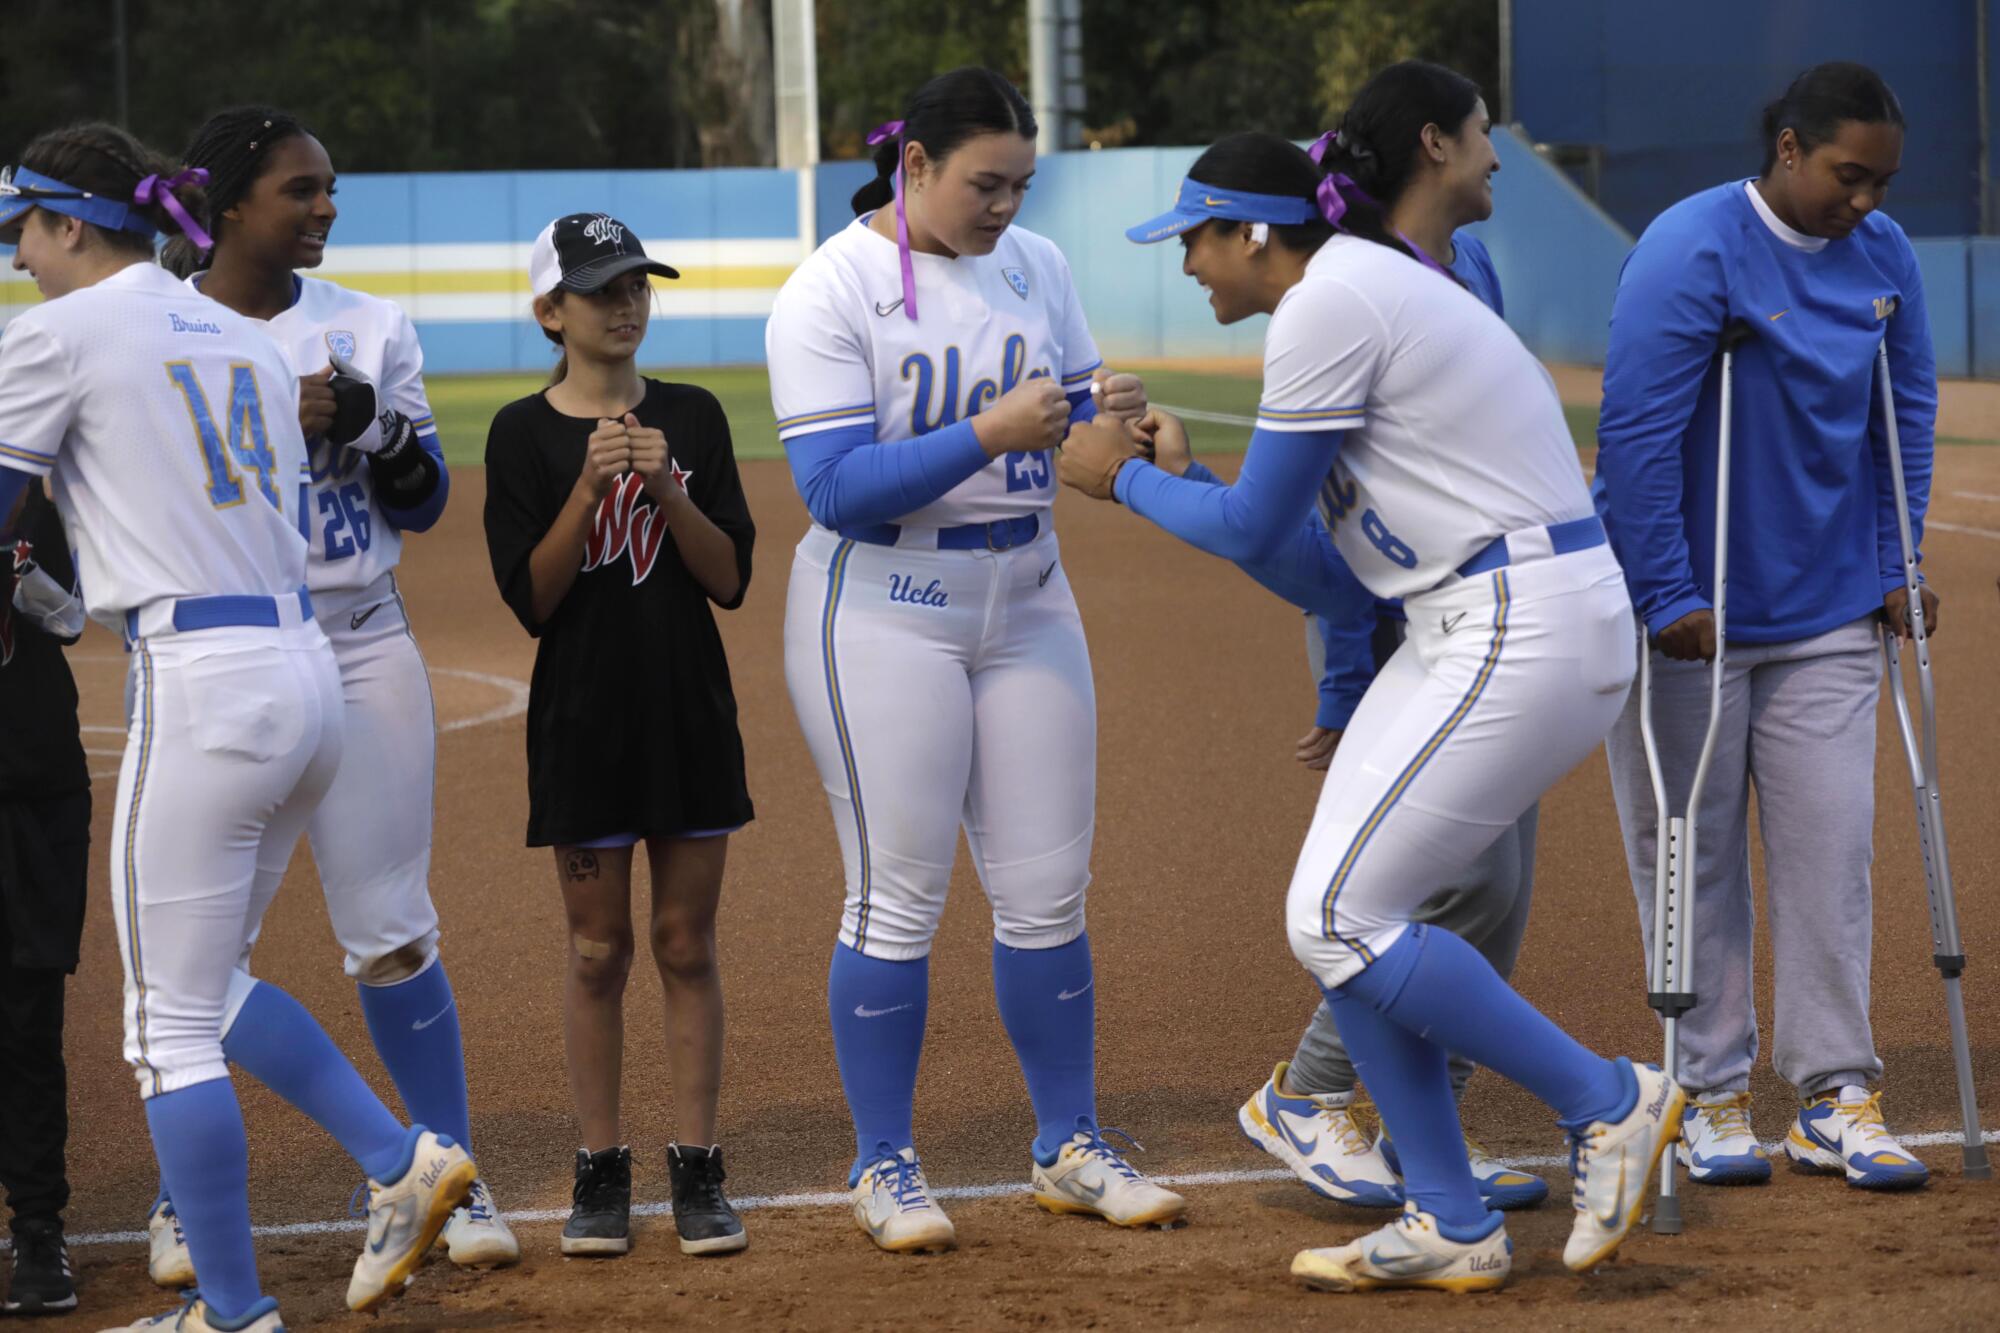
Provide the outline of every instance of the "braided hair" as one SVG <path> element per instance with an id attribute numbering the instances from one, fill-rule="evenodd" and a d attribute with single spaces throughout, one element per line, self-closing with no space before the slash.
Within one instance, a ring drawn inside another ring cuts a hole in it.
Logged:
<path id="1" fill-rule="evenodd" d="M 108 200 L 131 202 L 141 181 L 148 176 L 166 176 L 175 171 L 172 162 L 119 127 L 103 122 L 82 122 L 37 137 L 21 152 L 20 165 L 41 175 Z M 91 225 L 101 242 L 112 249 L 150 259 L 154 255 L 151 237 Z M 181 227 L 161 201 L 146 205 L 132 204 L 133 209 L 147 218 L 160 231 L 179 240 Z M 187 213 L 198 218 L 206 211 L 201 188 L 191 182 L 170 187 Z"/>
<path id="2" fill-rule="evenodd" d="M 261 176 L 274 146 L 288 139 L 313 133 L 301 121 L 273 107 L 249 105 L 216 112 L 196 132 L 184 153 L 185 166 L 205 168 L 211 175 L 207 187 L 207 212 L 203 220 L 209 232 L 220 242 L 223 213 L 239 204 Z M 211 254 L 182 237 L 167 244 L 162 261 L 170 271 L 183 278 L 207 265 Z"/>

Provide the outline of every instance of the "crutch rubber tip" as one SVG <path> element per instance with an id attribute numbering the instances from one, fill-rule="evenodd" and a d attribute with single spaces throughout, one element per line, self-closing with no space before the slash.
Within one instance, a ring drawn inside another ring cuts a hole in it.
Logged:
<path id="1" fill-rule="evenodd" d="M 1652 1219 L 1652 1229 L 1655 1234 L 1668 1235 L 1681 1235 L 1683 1228 L 1680 1200 L 1677 1196 L 1659 1195 L 1655 1201 Z"/>
<path id="2" fill-rule="evenodd" d="M 1964 1149 L 1964 1164 L 1962 1174 L 1967 1180 L 1989 1180 L 1993 1178 L 1993 1171 L 1985 1146 L 1981 1145 L 1967 1145 Z"/>

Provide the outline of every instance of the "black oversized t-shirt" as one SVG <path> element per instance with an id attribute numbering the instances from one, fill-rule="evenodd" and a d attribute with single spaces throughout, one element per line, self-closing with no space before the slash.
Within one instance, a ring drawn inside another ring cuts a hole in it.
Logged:
<path id="1" fill-rule="evenodd" d="M 539 643 L 526 722 L 530 796 L 528 845 L 572 844 L 625 833 L 653 836 L 732 828 L 753 818 L 727 660 L 706 592 L 684 565 L 660 512 L 634 474 L 627 474 L 598 505 L 581 570 L 547 623 L 533 620 L 528 560 L 572 494 L 597 420 L 565 416 L 539 392 L 501 408 L 488 434 L 485 527 L 494 575 L 505 602 Z M 700 387 L 649 380 L 634 416 L 665 435 L 674 471 L 699 509 L 733 540 L 741 582 L 730 608 L 740 603 L 750 577 L 754 530 L 736 466 L 727 420 L 716 398 Z"/>

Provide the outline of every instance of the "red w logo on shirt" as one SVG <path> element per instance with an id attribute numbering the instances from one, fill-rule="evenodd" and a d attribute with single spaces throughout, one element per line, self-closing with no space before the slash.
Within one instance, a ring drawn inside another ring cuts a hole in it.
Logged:
<path id="1" fill-rule="evenodd" d="M 629 554 L 633 571 L 633 587 L 641 584 L 651 572 L 667 527 L 664 515 L 656 505 L 639 503 L 645 489 L 641 476 L 627 472 L 600 501 L 587 542 L 582 569 L 586 572 L 617 560 L 622 555 Z"/>

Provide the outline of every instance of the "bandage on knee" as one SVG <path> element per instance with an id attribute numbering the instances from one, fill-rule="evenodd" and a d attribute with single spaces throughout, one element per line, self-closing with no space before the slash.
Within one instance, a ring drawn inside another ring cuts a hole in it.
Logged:
<path id="1" fill-rule="evenodd" d="M 572 946 L 579 957 L 592 960 L 613 957 L 615 950 L 611 943 L 590 940 L 580 934 L 572 934 Z"/>

